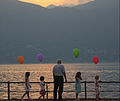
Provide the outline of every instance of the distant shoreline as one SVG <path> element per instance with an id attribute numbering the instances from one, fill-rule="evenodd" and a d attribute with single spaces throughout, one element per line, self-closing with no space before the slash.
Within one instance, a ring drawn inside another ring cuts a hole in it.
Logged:
<path id="1" fill-rule="evenodd" d="M 12 63 L 4 64 L 0 64 L 1 65 L 25 65 L 30 64 L 28 65 L 33 64 L 56 64 L 56 62 L 52 63 L 54 62 L 47 63 L 42 62 L 38 63 L 29 63 L 21 64 L 17 63 L 11 64 Z M 63 62 L 63 64 L 94 64 L 91 62 Z M 119 66 L 119 62 L 101 62 L 98 64 L 96 65 L 103 64 L 111 64 L 109 63 L 114 64 L 118 64 Z"/>

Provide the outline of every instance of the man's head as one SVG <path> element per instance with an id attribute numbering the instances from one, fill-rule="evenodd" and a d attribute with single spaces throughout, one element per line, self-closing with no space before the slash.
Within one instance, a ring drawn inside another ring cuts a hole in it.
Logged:
<path id="1" fill-rule="evenodd" d="M 57 62 L 57 64 L 61 64 L 61 59 L 58 59 Z"/>

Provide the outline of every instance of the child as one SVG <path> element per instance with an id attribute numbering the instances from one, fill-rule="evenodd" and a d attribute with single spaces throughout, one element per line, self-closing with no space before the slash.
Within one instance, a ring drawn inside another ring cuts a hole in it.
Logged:
<path id="1" fill-rule="evenodd" d="M 77 72 L 75 77 L 76 81 L 75 87 L 76 95 L 76 100 L 78 100 L 78 94 L 81 93 L 81 81 L 80 81 L 81 79 L 82 81 L 81 72 Z"/>
<path id="2" fill-rule="evenodd" d="M 43 97 L 43 101 L 45 101 L 44 97 L 45 93 L 45 87 L 44 76 L 41 76 L 40 79 L 41 83 L 40 81 L 41 92 L 40 90 L 41 97 L 40 95 L 39 99 L 40 101 L 42 96 Z"/>
<path id="3" fill-rule="evenodd" d="M 98 81 L 99 83 L 99 76 L 97 74 L 95 77 L 95 86 L 96 96 L 96 100 L 99 100 L 100 99 L 99 95 L 100 95 L 99 87 L 100 87 L 102 86 L 99 86 Z"/>
<path id="4" fill-rule="evenodd" d="M 31 100 L 30 96 L 29 98 L 29 93 L 31 86 L 29 80 L 30 72 L 26 72 L 25 77 L 25 89 L 26 91 L 21 98 L 22 101 L 24 97 L 27 93 L 28 100 Z"/>

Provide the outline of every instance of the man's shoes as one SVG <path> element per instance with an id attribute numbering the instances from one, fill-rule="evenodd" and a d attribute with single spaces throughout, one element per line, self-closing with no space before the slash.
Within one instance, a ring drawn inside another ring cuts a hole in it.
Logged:
<path id="1" fill-rule="evenodd" d="M 62 101 L 62 97 L 57 98 L 61 101 Z"/>
<path id="2" fill-rule="evenodd" d="M 62 95 L 58 95 L 60 96 L 57 98 L 62 99 Z"/>

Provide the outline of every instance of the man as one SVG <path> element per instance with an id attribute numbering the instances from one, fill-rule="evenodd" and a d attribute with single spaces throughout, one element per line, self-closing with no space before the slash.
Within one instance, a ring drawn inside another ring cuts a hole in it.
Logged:
<path id="1" fill-rule="evenodd" d="M 61 60 L 59 60 L 61 59 L 57 60 L 57 66 L 56 64 L 53 68 L 53 72 L 54 84 L 54 100 L 58 99 L 57 98 L 57 90 L 59 87 L 59 93 L 58 96 L 59 94 L 59 99 L 62 99 L 63 85 L 64 82 L 63 75 L 65 79 L 65 82 L 67 82 L 67 80 L 64 66 L 61 64 Z"/>

